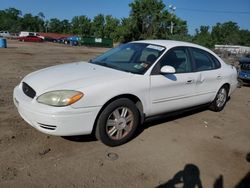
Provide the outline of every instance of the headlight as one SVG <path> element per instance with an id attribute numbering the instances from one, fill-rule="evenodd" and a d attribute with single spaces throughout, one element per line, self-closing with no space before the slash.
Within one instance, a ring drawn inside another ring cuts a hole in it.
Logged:
<path id="1" fill-rule="evenodd" d="M 62 107 L 63 106 L 67 106 L 74 103 L 82 98 L 84 94 L 82 92 L 69 90 L 60 90 L 56 91 L 53 91 L 45 93 L 39 96 L 37 99 L 38 102 L 44 104 L 52 106 Z"/>

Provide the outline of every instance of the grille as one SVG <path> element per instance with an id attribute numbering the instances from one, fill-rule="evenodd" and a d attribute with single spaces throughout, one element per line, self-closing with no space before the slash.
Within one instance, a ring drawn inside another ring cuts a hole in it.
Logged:
<path id="1" fill-rule="evenodd" d="M 33 98 L 36 96 L 36 93 L 34 89 L 29 86 L 29 85 L 24 82 L 22 84 L 22 89 L 23 91 L 28 97 Z"/>
<path id="2" fill-rule="evenodd" d="M 58 127 L 57 126 L 53 125 L 48 125 L 40 123 L 38 123 L 41 128 L 49 130 L 54 130 Z"/>
<path id="3" fill-rule="evenodd" d="M 241 68 L 242 70 L 246 70 L 250 71 L 250 64 L 241 64 Z"/>

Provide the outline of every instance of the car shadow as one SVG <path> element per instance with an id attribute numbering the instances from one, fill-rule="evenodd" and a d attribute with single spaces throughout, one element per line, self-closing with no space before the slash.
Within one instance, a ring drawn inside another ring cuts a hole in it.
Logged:
<path id="1" fill-rule="evenodd" d="M 91 135 L 85 135 L 69 136 L 62 136 L 63 139 L 74 142 L 90 142 L 97 141 L 97 140 L 93 134 L 89 134 Z"/>
<path id="2" fill-rule="evenodd" d="M 148 118 L 140 125 L 135 134 L 132 139 L 133 139 L 139 136 L 144 130 L 160 124 L 165 123 L 179 119 L 196 114 L 200 113 L 204 111 L 208 110 L 208 104 L 204 104 L 206 105 L 196 107 L 189 109 L 181 110 L 164 114 L 159 115 Z M 62 138 L 73 142 L 88 142 L 97 141 L 97 139 L 95 137 L 94 133 L 93 133 L 89 135 L 69 136 L 62 136 Z M 228 99 L 229 102 L 230 98 L 230 96 Z"/>
<path id="3" fill-rule="evenodd" d="M 244 82 L 240 80 L 238 80 L 238 88 L 245 87 L 250 87 L 250 82 L 248 83 Z"/>
<path id="4" fill-rule="evenodd" d="M 206 105 L 197 107 L 191 109 L 181 110 L 174 112 L 164 114 L 151 117 L 146 119 L 144 123 L 139 127 L 135 135 L 135 137 L 139 136 L 144 130 L 149 128 L 160 124 L 165 123 L 179 119 L 195 114 L 200 113 L 204 111 L 208 110 L 208 105 Z"/>
<path id="5" fill-rule="evenodd" d="M 247 85 L 246 83 L 241 86 L 243 87 L 250 87 L 250 86 L 249 82 Z"/>
<path id="6" fill-rule="evenodd" d="M 195 114 L 200 113 L 204 111 L 208 110 L 207 104 L 206 106 L 196 107 L 192 109 L 183 110 L 169 113 L 164 114 L 151 117 L 146 119 L 144 123 L 138 128 L 133 138 L 133 139 L 139 136 L 144 130 L 149 128 L 160 124 L 165 123 L 179 119 L 185 117 Z M 88 135 L 67 136 L 61 136 L 63 139 L 74 142 L 88 142 L 97 141 L 96 137 L 95 136 L 93 132 L 92 134 Z"/>

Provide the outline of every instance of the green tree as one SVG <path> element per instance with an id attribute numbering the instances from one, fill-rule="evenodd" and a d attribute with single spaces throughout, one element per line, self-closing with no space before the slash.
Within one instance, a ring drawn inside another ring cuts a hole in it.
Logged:
<path id="1" fill-rule="evenodd" d="M 154 34 L 154 38 L 157 38 L 164 39 L 171 35 L 170 30 L 171 21 L 173 17 L 173 15 L 171 15 L 167 10 L 163 10 L 165 11 L 162 11 L 162 13 L 159 18 L 159 23 L 158 21 L 155 25 L 156 29 L 154 30 L 156 30 Z"/>
<path id="2" fill-rule="evenodd" d="M 231 22 L 226 22 L 222 24 L 221 23 L 217 23 L 212 29 L 211 35 L 216 44 L 226 44 L 230 45 L 239 44 L 240 42 L 240 35 L 239 25 L 238 27 L 237 23 L 233 22 L 229 21 Z"/>
<path id="3" fill-rule="evenodd" d="M 84 16 L 77 16 L 73 17 L 73 18 L 71 22 L 72 28 L 72 32 L 73 34 L 77 34 L 83 36 L 91 36 L 91 21 L 88 17 Z"/>
<path id="4" fill-rule="evenodd" d="M 95 16 L 92 23 L 92 32 L 96 38 L 97 37 L 104 38 L 105 34 L 105 18 L 103 14 L 98 14 L 100 15 Z"/>
<path id="5" fill-rule="evenodd" d="M 134 29 L 131 19 L 132 18 L 122 18 L 121 21 L 120 25 L 117 27 L 116 32 L 117 37 L 117 41 L 119 41 L 123 43 L 125 43 L 131 41 L 135 39 L 134 33 L 136 32 L 132 30 Z"/>
<path id="6" fill-rule="evenodd" d="M 173 21 L 174 25 L 174 31 L 173 29 L 174 34 L 182 35 L 184 36 L 188 35 L 187 22 L 188 21 L 185 21 L 175 16 L 174 17 Z"/>
<path id="7" fill-rule="evenodd" d="M 193 39 L 193 42 L 201 45 L 210 48 L 214 46 L 214 42 L 213 42 L 211 34 L 209 30 L 209 26 L 200 26 L 200 30 L 196 29 L 196 33 Z"/>
<path id="8" fill-rule="evenodd" d="M 187 23 L 176 16 L 169 13 L 167 9 L 166 10 L 165 5 L 162 0 L 136 0 L 130 4 L 131 10 L 130 16 L 133 28 L 132 31 L 134 32 L 133 35 L 135 40 L 142 39 L 159 38 L 163 39 L 170 38 L 170 27 L 172 21 L 174 24 L 174 34 L 179 35 L 187 35 Z"/>
<path id="9" fill-rule="evenodd" d="M 31 31 L 35 32 L 44 31 L 45 27 L 44 29 L 44 21 L 38 16 L 32 16 L 32 14 L 25 14 L 22 19 L 21 21 L 22 29 L 23 30 Z"/>
<path id="10" fill-rule="evenodd" d="M 159 27 L 160 23 L 160 19 L 162 16 L 162 11 L 163 11 L 165 7 L 164 3 L 160 0 L 136 0 L 130 4 L 128 5 L 131 7 L 131 11 L 130 16 L 132 19 L 134 30 L 138 32 L 139 33 L 135 33 L 136 39 L 139 39 L 152 38 L 153 36 L 157 31 Z"/>
<path id="11" fill-rule="evenodd" d="M 163 17 L 161 19 L 161 25 L 165 26 L 161 31 L 161 33 L 160 34 L 164 36 L 164 32 L 165 34 L 165 38 L 174 40 L 176 37 L 179 38 L 183 38 L 188 37 L 188 35 L 187 22 L 181 19 L 174 15 L 169 13 L 168 11 L 164 11 L 163 13 Z M 173 25 L 173 29 L 172 32 L 174 33 L 171 33 L 171 21 Z M 177 37 L 178 36 L 180 37 Z"/>
<path id="12" fill-rule="evenodd" d="M 240 41 L 239 44 L 242 45 L 246 46 L 250 46 L 250 31 L 248 30 L 240 30 L 239 33 L 240 37 Z"/>
<path id="13" fill-rule="evenodd" d="M 116 39 L 120 37 L 117 36 L 117 29 L 119 25 L 120 22 L 119 19 L 115 18 L 110 15 L 107 15 L 105 18 L 104 36 L 107 38 L 112 38 L 110 39 L 118 40 Z"/>
<path id="14" fill-rule="evenodd" d="M 49 32 L 60 33 L 64 32 L 63 31 L 63 25 L 60 20 L 56 18 L 51 18 L 53 19 L 50 19 L 48 26 Z"/>
<path id="15" fill-rule="evenodd" d="M 22 12 L 19 10 L 14 8 L 10 8 L 2 11 L 0 11 L 0 30 L 7 30 L 11 32 L 19 32 L 19 31 L 21 28 L 21 21 L 20 23 Z"/>
<path id="16" fill-rule="evenodd" d="M 185 35 L 181 34 L 172 34 L 174 35 L 170 35 L 166 38 L 169 40 L 175 40 L 180 41 L 193 42 L 193 36 L 189 35 L 190 34 Z"/>
<path id="17" fill-rule="evenodd" d="M 61 21 L 62 29 L 62 33 L 70 33 L 71 29 L 71 25 L 69 21 L 70 20 L 65 19 Z"/>
<path id="18" fill-rule="evenodd" d="M 233 22 L 218 23 L 212 27 L 211 32 L 209 26 L 202 26 L 198 29 L 193 37 L 188 35 L 187 22 L 169 12 L 166 8 L 162 0 L 135 0 L 129 4 L 131 8 L 130 14 L 128 18 L 117 19 L 109 15 L 105 16 L 101 14 L 94 17 L 93 21 L 86 16 L 75 16 L 71 21 L 67 20 L 60 20 L 56 18 L 45 20 L 45 15 L 41 12 L 34 16 L 28 13 L 22 16 L 22 12 L 20 10 L 13 8 L 9 8 L 4 10 L 0 10 L 0 30 L 6 30 L 11 32 L 30 31 L 38 32 L 45 31 L 60 33 L 71 33 L 82 36 L 93 36 L 102 38 L 106 37 L 122 42 L 128 42 L 133 40 L 146 39 L 169 39 L 187 41 L 191 41 L 209 47 L 213 47 L 214 44 L 220 44 L 243 45 L 250 46 L 250 30 L 241 30 L 237 23 Z M 174 23 L 173 33 L 170 33 L 171 22 Z"/>
<path id="19" fill-rule="evenodd" d="M 41 32 L 45 32 L 46 31 L 45 24 L 45 16 L 43 12 L 39 12 L 37 15 L 40 21 L 39 22 L 39 31 Z"/>

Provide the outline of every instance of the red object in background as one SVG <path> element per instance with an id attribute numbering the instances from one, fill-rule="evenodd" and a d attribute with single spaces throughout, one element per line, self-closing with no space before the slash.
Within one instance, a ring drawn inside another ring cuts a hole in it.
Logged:
<path id="1" fill-rule="evenodd" d="M 26 36 L 24 37 L 19 37 L 18 39 L 19 41 L 28 42 L 43 42 L 43 39 L 39 37 L 35 36 Z"/>
<path id="2" fill-rule="evenodd" d="M 59 40 L 63 38 L 67 38 L 73 35 L 74 34 L 65 34 L 51 33 L 44 33 L 38 32 L 37 35 L 38 33 L 41 37 L 48 38 L 54 40 Z"/>

